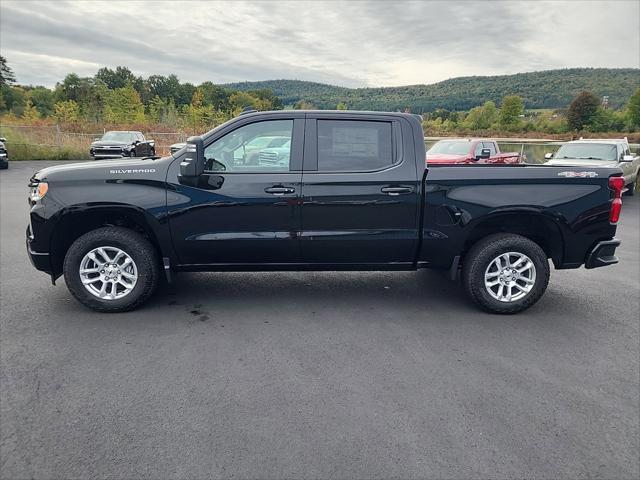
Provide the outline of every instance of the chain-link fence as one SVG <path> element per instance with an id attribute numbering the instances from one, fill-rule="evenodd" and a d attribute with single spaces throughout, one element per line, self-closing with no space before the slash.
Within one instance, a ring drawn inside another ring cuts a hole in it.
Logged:
<path id="1" fill-rule="evenodd" d="M 59 125 L 10 125 L 2 124 L 0 128 L 0 137 L 6 138 L 10 157 L 15 160 L 37 160 L 42 159 L 53 160 L 58 159 L 62 160 L 91 159 L 89 152 L 91 143 L 102 136 L 105 131 L 85 132 L 72 132 L 63 130 Z M 146 138 L 155 141 L 156 155 L 168 155 L 172 144 L 186 141 L 188 135 L 184 132 L 142 132 Z"/>
<path id="2" fill-rule="evenodd" d="M 105 131 L 77 132 L 72 132 L 65 130 L 58 125 L 22 125 L 0 124 L 0 137 L 6 137 L 10 158 L 17 160 L 75 160 L 90 159 L 89 150 L 91 143 L 102 136 Z M 502 139 L 497 142 L 502 152 L 516 152 L 525 156 L 527 163 L 545 163 L 544 155 L 549 152 L 554 153 L 563 142 L 550 140 L 518 140 Z M 157 155 L 169 155 L 171 144 L 187 141 L 188 134 L 182 131 L 174 132 L 143 132 L 146 138 L 155 141 L 155 150 Z M 441 138 L 431 137 L 426 139 L 427 149 Z M 640 144 L 631 144 L 631 150 L 636 153 L 640 152 Z"/>

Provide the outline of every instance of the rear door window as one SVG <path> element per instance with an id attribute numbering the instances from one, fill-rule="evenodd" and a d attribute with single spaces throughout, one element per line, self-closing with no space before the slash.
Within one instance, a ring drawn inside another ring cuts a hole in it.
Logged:
<path id="1" fill-rule="evenodd" d="M 381 121 L 332 120 L 318 120 L 317 124 L 318 140 L 318 172 L 363 172 L 380 170 L 391 166 L 395 163 L 392 133 L 392 123 Z"/>

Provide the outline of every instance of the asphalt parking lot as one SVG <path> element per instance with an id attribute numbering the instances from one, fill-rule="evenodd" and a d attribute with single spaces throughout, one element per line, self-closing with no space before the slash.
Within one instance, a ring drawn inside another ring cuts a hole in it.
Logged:
<path id="1" fill-rule="evenodd" d="M 54 288 L 46 275 L 32 269 L 25 252 L 24 233 L 27 222 L 26 182 L 34 170 L 54 162 L 13 162 L 8 171 L 0 171 L 1 421 L 0 477 L 5 478 L 328 478 L 637 478 L 640 474 L 639 442 L 640 336 L 640 197 L 625 197 L 619 234 L 621 264 L 596 270 L 553 271 L 547 294 L 533 309 L 516 316 L 496 316 L 480 312 L 455 285 L 436 272 L 400 273 L 255 273 L 183 274 L 141 310 L 116 316 L 91 312 L 71 298 L 61 279 Z"/>

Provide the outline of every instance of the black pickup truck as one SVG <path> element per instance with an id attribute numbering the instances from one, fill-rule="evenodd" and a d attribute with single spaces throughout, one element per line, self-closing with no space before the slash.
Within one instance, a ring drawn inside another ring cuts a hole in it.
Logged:
<path id="1" fill-rule="evenodd" d="M 146 139 L 142 133 L 138 131 L 108 131 L 99 139 L 97 139 L 91 144 L 89 152 L 93 159 L 100 159 L 124 157 L 132 157 L 155 156 L 155 141 Z"/>
<path id="2" fill-rule="evenodd" d="M 244 114 L 199 137 L 192 137 L 176 155 L 157 159 L 79 163 L 46 168 L 36 173 L 30 181 L 30 224 L 27 230 L 27 249 L 34 267 L 49 274 L 54 282 L 63 273 L 69 290 L 81 303 L 101 312 L 129 311 L 149 299 L 162 277 L 170 281 L 173 271 L 356 270 L 414 270 L 422 268 L 444 269 L 454 279 L 460 275 L 469 297 L 488 312 L 515 313 L 530 307 L 543 295 L 549 280 L 549 258 L 557 269 L 600 267 L 618 262 L 615 251 L 620 242 L 614 238 L 621 207 L 622 181 L 620 168 L 525 166 L 445 166 L 425 168 L 425 145 L 420 122 L 411 114 L 364 112 L 280 111 Z M 260 148 L 276 136 L 290 139 L 278 148 L 278 162 L 247 162 L 247 155 L 262 157 Z"/>

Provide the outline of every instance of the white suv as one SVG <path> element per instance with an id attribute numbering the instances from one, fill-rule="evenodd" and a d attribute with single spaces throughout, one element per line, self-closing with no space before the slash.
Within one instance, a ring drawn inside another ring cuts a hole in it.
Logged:
<path id="1" fill-rule="evenodd" d="M 627 138 L 622 139 L 582 139 L 565 143 L 560 148 L 555 154 L 548 153 L 544 156 L 547 160 L 544 164 L 555 166 L 579 166 L 608 167 L 617 166 L 622 169 L 628 195 L 633 195 L 636 190 L 640 191 L 640 156 L 631 153 Z"/>

